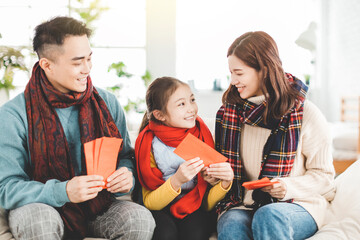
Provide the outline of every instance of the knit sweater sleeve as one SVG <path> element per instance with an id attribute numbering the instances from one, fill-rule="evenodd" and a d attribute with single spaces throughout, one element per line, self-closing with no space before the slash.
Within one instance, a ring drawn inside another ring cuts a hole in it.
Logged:
<path id="1" fill-rule="evenodd" d="M 181 192 L 180 188 L 178 192 L 173 189 L 170 181 L 171 177 L 168 180 L 159 187 L 156 189 L 152 191 L 147 189 L 143 187 L 142 188 L 143 201 L 145 206 L 146 207 L 151 210 L 160 210 L 167 206 L 170 202 L 174 200 Z M 150 166 L 152 167 L 156 167 L 155 159 L 154 158 L 152 154 L 150 156 Z"/>
<path id="2" fill-rule="evenodd" d="M 331 141 L 330 127 L 329 127 L 325 118 L 317 107 L 307 100 L 304 107 L 304 114 L 301 132 L 301 137 L 298 148 L 297 158 L 291 173 L 289 177 L 279 179 L 287 185 L 287 192 L 283 200 L 294 199 L 302 199 L 317 195 L 323 195 L 328 201 L 332 199 L 334 195 L 334 169 L 332 164 Z"/>
<path id="3" fill-rule="evenodd" d="M 0 206 L 6 209 L 14 209 L 30 203 L 40 202 L 56 207 L 60 207 L 69 201 L 66 192 L 66 182 L 61 182 L 55 179 L 49 180 L 44 184 L 40 182 L 31 180 L 30 174 L 31 170 L 30 156 L 28 150 L 28 143 L 27 134 L 28 130 L 24 95 L 22 93 L 14 99 L 8 102 L 0 108 L 0 144 L 1 148 L 0 155 Z"/>
<path id="4" fill-rule="evenodd" d="M 215 185 L 210 189 L 206 198 L 206 201 L 203 203 L 206 210 L 209 211 L 213 209 L 218 202 L 224 198 L 227 192 L 231 189 L 232 185 L 232 182 L 227 189 L 224 189 L 221 185 L 221 181 Z"/>

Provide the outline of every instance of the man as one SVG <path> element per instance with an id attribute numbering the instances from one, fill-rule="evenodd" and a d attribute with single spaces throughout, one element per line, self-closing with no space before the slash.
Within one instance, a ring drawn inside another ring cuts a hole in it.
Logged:
<path id="1" fill-rule="evenodd" d="M 32 46 L 40 59 L 34 66 L 31 78 L 24 92 L 0 108 L 0 190 L 0 206 L 9 210 L 9 227 L 16 239 L 81 239 L 87 236 L 111 239 L 151 239 L 155 224 L 150 212 L 146 208 L 129 201 L 116 200 L 115 198 L 130 192 L 134 186 L 133 165 L 133 156 L 123 111 L 115 97 L 106 91 L 93 87 L 89 74 L 92 66 L 91 61 L 92 53 L 88 38 L 92 32 L 82 23 L 69 17 L 57 17 L 36 27 Z M 97 175 L 86 175 L 86 169 L 83 144 L 102 136 L 122 138 L 123 142 L 118 158 L 117 170 L 107 179 Z M 106 180 L 106 189 L 102 190 Z"/>

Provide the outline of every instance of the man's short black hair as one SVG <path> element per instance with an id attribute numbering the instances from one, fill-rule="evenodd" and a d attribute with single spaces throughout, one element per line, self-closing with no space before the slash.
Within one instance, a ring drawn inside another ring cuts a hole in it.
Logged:
<path id="1" fill-rule="evenodd" d="M 91 29 L 87 28 L 85 24 L 73 18 L 69 17 L 56 17 L 39 25 L 35 29 L 35 35 L 33 41 L 33 48 L 39 57 L 40 58 L 45 54 L 46 56 L 45 50 L 46 46 L 51 45 L 55 45 L 60 46 L 64 43 L 64 39 L 70 35 L 76 36 L 80 36 L 87 35 L 87 37 L 91 37 Z"/>

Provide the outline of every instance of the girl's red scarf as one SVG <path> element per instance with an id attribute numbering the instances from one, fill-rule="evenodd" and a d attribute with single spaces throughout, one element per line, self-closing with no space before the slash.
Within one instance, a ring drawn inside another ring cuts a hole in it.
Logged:
<path id="1" fill-rule="evenodd" d="M 82 144 L 97 138 L 104 136 L 121 138 L 120 133 L 104 101 L 92 84 L 90 77 L 87 80 L 87 89 L 81 93 L 74 92 L 66 93 L 61 93 L 52 86 L 41 68 L 37 62 L 34 66 L 31 78 L 24 92 L 25 96 L 28 125 L 28 135 L 29 147 L 32 164 L 32 176 L 34 180 L 44 183 L 48 180 L 53 179 L 64 181 L 72 179 L 75 175 L 69 148 L 61 123 L 57 114 L 55 108 L 66 108 L 72 106 L 77 105 L 79 109 L 79 124 Z M 67 203 L 62 207 L 57 209 L 62 217 L 68 234 L 72 237 L 85 237 L 87 230 L 87 222 L 98 214 L 106 210 L 111 202 L 111 195 L 106 191 L 102 191 L 96 198 L 79 204 L 71 203 Z M 82 148 L 81 175 L 86 175 L 86 166 Z"/>
<path id="2" fill-rule="evenodd" d="M 175 128 L 156 123 L 152 121 L 142 130 L 137 139 L 135 145 L 135 154 L 139 179 L 142 186 L 150 190 L 154 190 L 161 186 L 164 182 L 161 171 L 157 168 L 150 168 L 150 157 L 152 142 L 155 135 L 157 137 L 166 145 L 173 147 L 177 147 L 180 142 L 185 138 L 188 133 L 190 133 L 202 140 L 210 146 L 214 148 L 213 138 L 209 130 L 203 121 L 198 117 L 196 120 L 196 126 L 190 129 L 182 128 Z M 202 200 L 207 188 L 207 184 L 199 173 L 197 178 L 198 182 L 195 188 L 188 193 L 170 207 L 170 212 L 177 218 L 182 219 L 197 210 L 201 206 Z"/>

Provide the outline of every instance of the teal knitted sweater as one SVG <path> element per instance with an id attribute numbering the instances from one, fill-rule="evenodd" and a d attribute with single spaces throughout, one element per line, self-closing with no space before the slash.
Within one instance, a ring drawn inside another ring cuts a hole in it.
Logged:
<path id="1" fill-rule="evenodd" d="M 28 125 L 25 104 L 24 94 L 23 93 L 9 101 L 0 108 L 0 207 L 7 209 L 14 209 L 30 203 L 44 203 L 54 207 L 60 207 L 69 201 L 66 191 L 66 187 L 67 181 L 61 182 L 55 179 L 49 180 L 44 184 L 40 182 L 32 180 L 31 171 L 31 163 L 28 142 Z M 80 131 L 78 123 L 78 109 L 76 105 L 70 107 L 56 110 L 65 133 L 73 161 L 74 170 L 76 175 L 79 175 L 81 171 L 81 150 Z M 98 92 L 105 102 L 123 138 L 124 143 L 123 148 L 120 154 L 121 160 L 117 168 L 125 166 L 131 171 L 134 172 L 134 165 L 132 161 L 132 151 L 129 136 L 127 130 L 124 112 L 115 96 L 107 91 L 97 88 Z M 116 197 L 123 195 L 123 193 L 116 193 Z"/>

